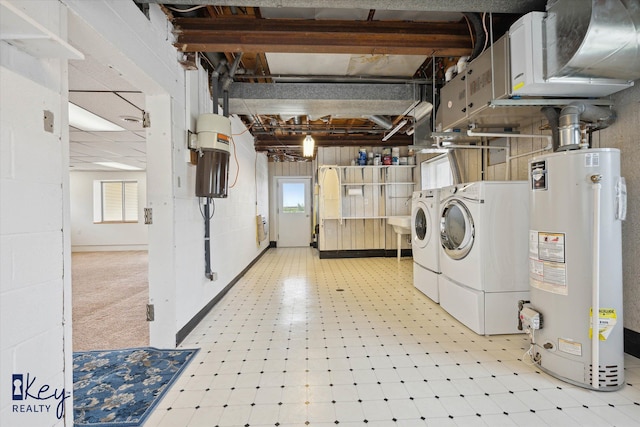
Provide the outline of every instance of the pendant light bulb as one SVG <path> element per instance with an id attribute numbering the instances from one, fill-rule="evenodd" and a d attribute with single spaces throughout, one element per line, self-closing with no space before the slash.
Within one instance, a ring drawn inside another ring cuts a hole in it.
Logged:
<path id="1" fill-rule="evenodd" d="M 315 142 L 313 138 L 309 135 L 306 135 L 305 139 L 303 141 L 303 156 L 306 157 L 313 157 L 314 152 Z"/>

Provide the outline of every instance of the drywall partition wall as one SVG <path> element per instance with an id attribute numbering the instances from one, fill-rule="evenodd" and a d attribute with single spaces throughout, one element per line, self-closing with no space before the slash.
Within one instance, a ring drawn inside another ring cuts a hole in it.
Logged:
<path id="1" fill-rule="evenodd" d="M 24 393 L 28 380 L 32 391 L 46 386 L 51 393 L 54 389 L 61 396 L 68 396 L 72 390 L 72 362 L 71 337 L 70 271 L 68 189 L 68 155 L 66 59 L 52 58 L 36 58 L 2 40 L 0 44 L 0 387 L 0 425 L 16 427 L 73 425 L 71 398 L 49 398 L 39 401 Z M 34 22 L 66 41 L 66 10 L 57 1 L 10 2 Z M 27 412 L 27 405 L 37 405 L 41 412 Z M 0 13 L 7 13 L 4 3 Z M 51 119 L 51 126 L 47 125 L 46 117 Z M 66 408 L 66 414 L 57 411 Z"/>
<path id="2" fill-rule="evenodd" d="M 71 243 L 73 252 L 133 250 L 146 250 L 148 241 L 147 231 L 148 227 L 144 222 L 144 208 L 146 204 L 146 172 L 135 172 L 119 171 L 107 172 L 71 171 L 70 175 L 71 223 Z M 135 181 L 138 185 L 138 223 L 94 223 L 94 199 L 101 196 L 96 193 L 96 184 L 102 181 Z"/>

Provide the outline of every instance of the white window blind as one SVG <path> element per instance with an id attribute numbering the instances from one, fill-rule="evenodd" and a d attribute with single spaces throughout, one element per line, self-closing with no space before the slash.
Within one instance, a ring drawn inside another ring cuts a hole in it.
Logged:
<path id="1" fill-rule="evenodd" d="M 100 190 L 99 216 L 94 214 L 94 222 L 138 222 L 138 183 L 135 181 L 100 181 L 98 187 Z"/>

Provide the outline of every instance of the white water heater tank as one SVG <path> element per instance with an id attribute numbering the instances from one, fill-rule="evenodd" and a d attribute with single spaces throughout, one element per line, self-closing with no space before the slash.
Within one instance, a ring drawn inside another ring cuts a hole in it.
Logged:
<path id="1" fill-rule="evenodd" d="M 530 297 L 531 307 L 542 315 L 544 321 L 539 330 L 533 331 L 532 357 L 543 371 L 568 382 L 588 388 L 600 390 L 616 390 L 624 384 L 623 315 L 621 223 L 626 211 L 626 187 L 620 173 L 620 151 L 616 149 L 602 148 L 564 151 L 537 157 L 529 161 L 530 198 L 529 265 Z M 599 313 L 597 338 L 592 337 L 593 311 Z M 592 377 L 595 364 L 598 378 Z"/>

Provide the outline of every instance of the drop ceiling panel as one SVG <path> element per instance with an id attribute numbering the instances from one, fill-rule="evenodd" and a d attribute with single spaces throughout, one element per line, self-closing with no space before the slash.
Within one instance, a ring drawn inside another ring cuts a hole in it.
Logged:
<path id="1" fill-rule="evenodd" d="M 70 90 L 97 90 L 120 91 L 137 91 L 137 88 L 133 86 L 117 71 L 113 68 L 103 64 L 98 61 L 90 54 L 85 53 L 85 60 L 73 60 L 69 61 L 69 82 Z"/>
<path id="2" fill-rule="evenodd" d="M 70 131 L 70 142 L 86 142 L 90 143 L 101 142 L 144 142 L 146 139 L 133 132 L 128 131 L 116 132 L 85 132 L 72 128 Z"/>
<path id="3" fill-rule="evenodd" d="M 69 101 L 103 118 L 128 130 L 135 131 L 143 130 L 142 123 L 127 122 L 121 119 L 125 116 L 142 118 L 142 114 L 140 110 L 119 96 L 111 92 L 69 92 Z"/>
<path id="4" fill-rule="evenodd" d="M 101 155 L 116 156 L 120 157 L 123 156 L 129 156 L 138 157 L 145 154 L 144 153 L 126 143 L 111 143 L 105 142 L 103 143 L 92 143 L 88 144 L 76 143 L 72 143 L 70 149 L 72 153 L 79 153 L 83 155 L 95 155 L 99 152 Z"/>
<path id="5" fill-rule="evenodd" d="M 141 110 L 145 110 L 145 95 L 141 92 L 137 91 L 133 92 L 128 92 L 118 91 L 118 95 L 131 103 Z"/>

